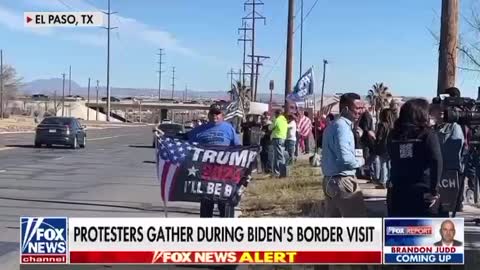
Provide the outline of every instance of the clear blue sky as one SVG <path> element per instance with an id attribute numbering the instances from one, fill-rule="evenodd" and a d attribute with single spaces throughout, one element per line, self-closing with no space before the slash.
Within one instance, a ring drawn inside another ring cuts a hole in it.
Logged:
<path id="1" fill-rule="evenodd" d="M 326 87 L 327 93 L 354 91 L 364 94 L 376 82 L 384 82 L 398 95 L 433 96 L 436 90 L 437 70 L 437 45 L 429 30 L 439 32 L 440 0 L 408 0 L 396 1 L 374 0 L 320 0 L 306 20 L 304 28 L 304 69 L 314 65 L 317 78 L 317 86 L 320 86 L 322 58 L 328 59 Z M 242 46 L 235 41 L 239 38 L 236 28 L 241 26 L 241 17 L 247 15 L 243 8 L 243 0 L 156 0 L 112 0 L 112 9 L 117 12 L 112 21 L 112 26 L 119 26 L 112 33 L 111 85 L 117 87 L 157 88 L 157 48 L 164 47 L 166 52 L 163 88 L 170 89 L 171 79 L 171 67 L 176 66 L 177 76 L 176 89 L 183 89 L 187 83 L 190 90 L 225 90 L 229 84 L 227 73 L 231 67 L 238 70 L 241 66 Z M 85 87 L 88 77 L 100 80 L 103 86 L 106 78 L 106 30 L 99 28 L 58 28 L 34 30 L 23 27 L 23 11 L 93 11 L 106 8 L 107 0 L 11 0 L 0 2 L 0 34 L 2 38 L 0 46 L 4 51 L 6 63 L 13 64 L 26 81 L 44 78 L 60 77 L 63 72 L 68 73 L 68 64 L 72 65 L 73 80 Z M 267 24 L 259 23 L 257 35 L 257 53 L 271 57 L 261 69 L 260 92 L 268 91 L 268 80 L 275 79 L 277 92 L 281 93 L 284 88 L 287 0 L 264 0 L 265 5 L 261 9 L 261 13 L 267 17 Z M 477 87 L 480 83 L 476 74 L 460 72 L 457 84 L 465 94 L 476 95 Z M 297 31 L 295 47 L 295 81 L 298 77 L 299 35 Z M 472 0 L 462 0 L 462 10 L 466 16 Z M 315 0 L 304 0 L 305 11 L 309 10 Z"/>

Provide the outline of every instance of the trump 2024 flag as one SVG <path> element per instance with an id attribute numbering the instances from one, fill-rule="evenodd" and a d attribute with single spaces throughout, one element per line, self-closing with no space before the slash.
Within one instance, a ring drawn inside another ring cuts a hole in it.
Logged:
<path id="1" fill-rule="evenodd" d="M 254 162 L 255 161 L 259 150 L 259 146 L 205 146 L 182 140 L 165 137 L 159 137 L 157 143 L 157 175 L 160 183 L 162 199 L 164 202 L 173 201 L 179 201 L 198 202 L 203 198 L 218 201 L 218 200 L 227 201 L 235 204 L 238 200 L 237 194 L 240 186 L 247 186 L 250 180 Z"/>
<path id="2" fill-rule="evenodd" d="M 303 100 L 306 96 L 311 95 L 313 94 L 314 90 L 314 78 L 313 67 L 311 67 L 304 73 L 298 81 L 294 88 L 293 93 L 288 96 L 289 99 L 295 101 L 299 101 Z"/>

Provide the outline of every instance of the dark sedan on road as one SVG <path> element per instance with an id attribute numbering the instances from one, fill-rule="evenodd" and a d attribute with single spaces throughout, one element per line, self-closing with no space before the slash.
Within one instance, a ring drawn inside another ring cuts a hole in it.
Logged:
<path id="1" fill-rule="evenodd" d="M 164 136 L 174 138 L 183 138 L 183 136 L 182 135 L 186 133 L 186 129 L 184 125 L 176 123 L 163 123 L 159 125 L 152 131 L 154 132 L 154 136 L 153 140 L 152 147 L 155 147 L 157 130 L 161 130 L 160 131 L 163 135 Z"/>
<path id="2" fill-rule="evenodd" d="M 60 145 L 69 146 L 74 149 L 80 148 L 84 148 L 86 145 L 86 126 L 82 126 L 80 122 L 76 118 L 70 117 L 46 117 L 37 127 L 35 137 L 35 141 L 34 145 L 38 148 L 46 144 L 48 148 L 53 145 Z"/>

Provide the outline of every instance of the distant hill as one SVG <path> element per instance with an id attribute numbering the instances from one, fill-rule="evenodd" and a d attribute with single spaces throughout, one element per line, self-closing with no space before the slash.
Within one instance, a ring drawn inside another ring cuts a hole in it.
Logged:
<path id="1" fill-rule="evenodd" d="M 50 79 L 41 79 L 32 81 L 24 84 L 20 91 L 27 95 L 40 94 L 52 95 L 57 90 L 57 95 L 61 94 L 63 81 L 63 78 L 52 78 Z M 158 97 L 158 89 L 130 88 L 111 87 L 111 95 L 117 97 L 130 97 L 134 96 L 139 97 Z M 188 90 L 187 95 L 188 99 L 219 99 L 228 100 L 229 96 L 226 91 L 202 91 Z M 80 95 L 86 97 L 88 91 L 87 87 L 83 87 L 74 81 L 72 80 L 71 88 L 72 90 L 72 95 Z M 268 102 L 270 98 L 270 93 L 258 93 L 257 98 L 262 102 Z M 182 89 L 174 92 L 174 97 L 178 99 L 183 98 L 184 90 Z M 162 98 L 171 97 L 172 94 L 171 90 L 162 90 L 161 92 Z M 283 99 L 283 95 L 274 94 L 272 99 L 276 102 L 282 102 Z M 99 92 L 99 96 L 103 97 L 106 96 L 106 87 L 100 87 Z M 95 95 L 95 86 L 91 85 L 91 94 L 92 99 Z M 68 96 L 68 78 L 65 83 L 65 92 Z"/>
<path id="2" fill-rule="evenodd" d="M 21 90 L 23 92 L 26 94 L 35 94 L 39 93 L 48 94 L 53 92 L 56 90 L 61 92 L 63 84 L 63 79 L 59 78 L 52 78 L 50 79 L 43 79 L 35 80 L 31 82 L 24 84 Z M 72 80 L 71 86 L 72 92 L 81 89 L 81 86 Z M 67 79 L 65 82 L 65 89 L 67 93 L 68 91 L 69 84 Z"/>

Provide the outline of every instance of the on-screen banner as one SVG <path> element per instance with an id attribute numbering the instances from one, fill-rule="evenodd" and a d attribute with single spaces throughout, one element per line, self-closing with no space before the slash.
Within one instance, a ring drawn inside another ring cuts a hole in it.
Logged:
<path id="1" fill-rule="evenodd" d="M 230 219 L 168 218 L 102 218 L 48 217 L 20 217 L 20 264 L 154 264 L 177 265 L 222 264 L 332 264 L 343 265 L 414 264 L 463 264 L 463 244 L 464 240 L 463 219 L 393 219 L 371 218 L 252 218 Z"/>

